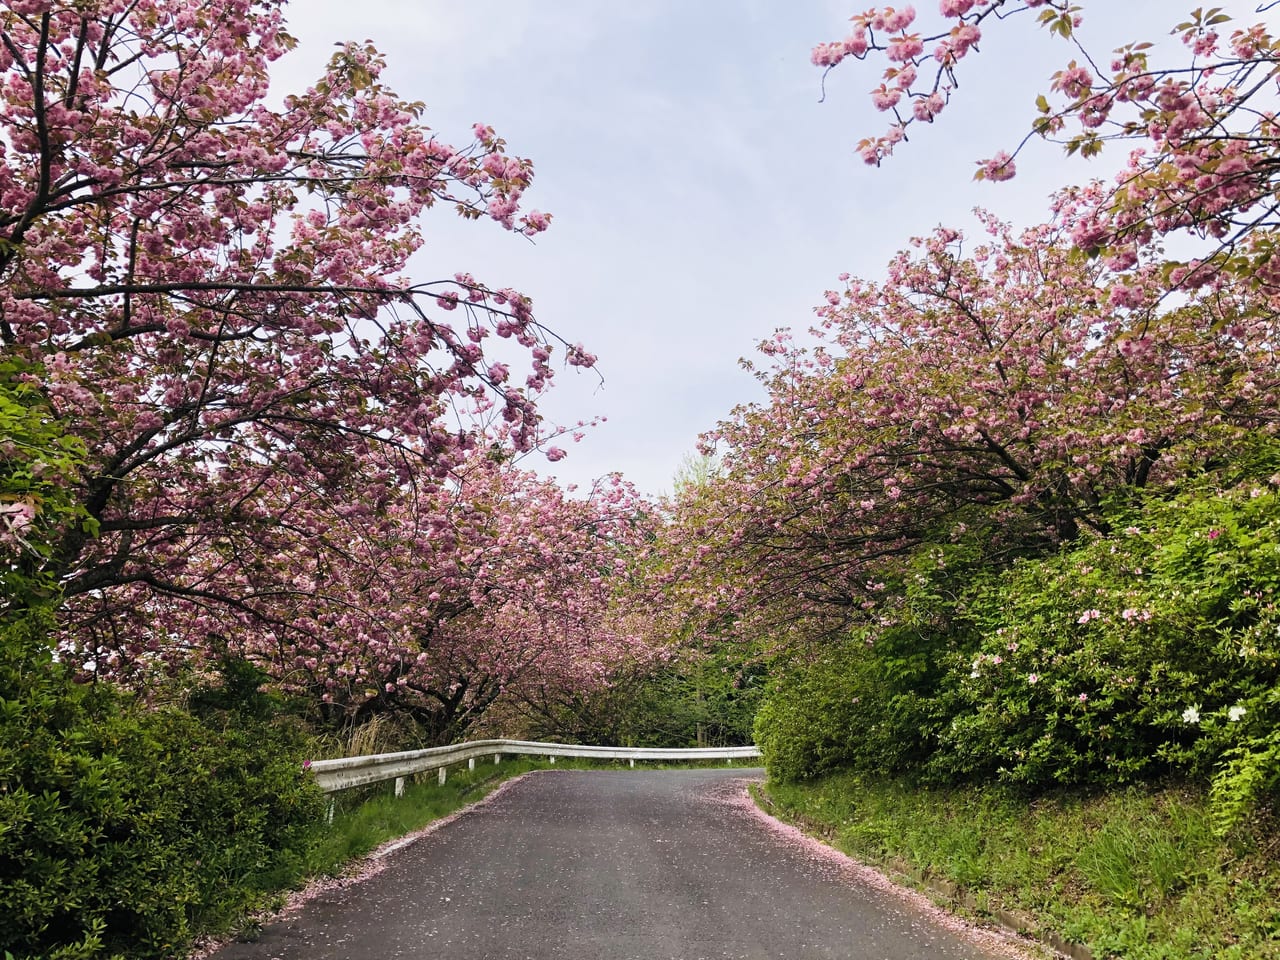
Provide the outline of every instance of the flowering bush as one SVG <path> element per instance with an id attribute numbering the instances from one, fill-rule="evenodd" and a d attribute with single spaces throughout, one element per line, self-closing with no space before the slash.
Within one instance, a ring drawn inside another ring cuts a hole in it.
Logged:
<path id="1" fill-rule="evenodd" d="M 1022 563 L 974 590 L 970 617 L 978 642 L 971 655 L 953 658 L 951 669 L 954 716 L 930 765 L 936 773 L 950 776 L 994 773 L 1021 783 L 1123 782 L 1174 772 L 1209 775 L 1229 750 L 1240 769 L 1254 753 L 1268 754 L 1264 733 L 1274 727 L 1280 662 L 1280 614 L 1273 599 L 1280 577 L 1280 474 L 1254 479 L 1279 465 L 1273 448 L 1242 475 L 1208 477 L 1175 498 L 1150 500 L 1120 518 L 1117 530 L 1044 560 Z M 1254 773 L 1255 794 L 1272 782 Z M 1280 769 L 1271 749 L 1270 770 Z"/>
<path id="2" fill-rule="evenodd" d="M 1227 467 L 1185 483 L 1179 493 L 1146 493 L 1105 509 L 1111 526 L 1044 557 L 1026 556 L 1002 571 L 973 563 L 973 545 L 991 534 L 976 527 L 958 544 L 926 544 L 913 556 L 874 623 L 780 676 L 757 716 L 756 733 L 771 775 L 781 780 L 803 779 L 840 767 L 900 774 L 929 781 L 1000 779 L 1035 789 L 1057 785 L 1130 783 L 1174 775 L 1214 780 L 1215 815 L 1220 829 L 1229 829 L 1280 783 L 1280 740 L 1273 732 L 1280 718 L 1280 614 L 1274 598 L 1280 585 L 1280 447 L 1268 440 Z"/>

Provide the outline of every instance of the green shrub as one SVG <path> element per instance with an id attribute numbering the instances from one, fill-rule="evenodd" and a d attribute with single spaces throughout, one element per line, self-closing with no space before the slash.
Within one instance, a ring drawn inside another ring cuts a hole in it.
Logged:
<path id="1" fill-rule="evenodd" d="M 1280 731 L 1268 731 L 1250 732 L 1224 752 L 1223 762 L 1213 779 L 1210 796 L 1215 829 L 1220 834 L 1227 834 L 1236 829 L 1263 800 L 1275 798 L 1280 782 Z M 1273 707 L 1277 691 L 1273 690 L 1270 698 Z M 1256 729 L 1260 726 L 1255 722 L 1252 726 Z"/>
<path id="2" fill-rule="evenodd" d="M 509 723 L 495 710 L 499 730 L 513 728 L 523 739 L 646 747 L 685 747 L 742 745 L 751 743 L 753 718 L 763 692 L 767 668 L 750 644 L 724 643 L 707 650 L 690 650 L 676 660 L 616 671 L 606 686 L 584 692 L 565 687 L 548 687 L 523 692 L 505 705 L 513 712 Z"/>
<path id="3" fill-rule="evenodd" d="M 55 545 L 74 529 L 78 535 L 91 536 L 97 532 L 97 522 L 71 495 L 86 452 L 81 440 L 66 435 L 63 423 L 58 420 L 38 385 L 47 379 L 42 368 L 11 354 L 0 357 L 0 507 L 21 506 L 32 514 L 19 532 L 0 520 L 0 610 L 14 610 L 54 602 L 58 591 L 48 567 Z"/>
<path id="4" fill-rule="evenodd" d="M 952 541 L 927 542 L 907 558 L 858 636 L 788 670 L 773 684 L 757 718 L 756 735 L 773 778 L 799 780 L 838 768 L 896 774 L 936 784 L 997 779 L 1037 791 L 1071 784 L 1114 785 L 1187 777 L 1212 785 L 1215 827 L 1227 832 L 1280 789 L 1280 606 L 1280 446 L 1264 439 L 1230 464 L 1185 482 L 1179 491 L 1135 497 L 1108 510 L 1113 526 L 1044 557 L 1031 551 L 1003 568 L 982 548 L 996 534 L 974 526 Z"/>
<path id="5" fill-rule="evenodd" d="M 1266 739 L 1280 717 L 1276 693 L 1280 672 L 1280 615 L 1273 600 L 1280 585 L 1280 495 L 1272 482 L 1244 480 L 1219 489 L 1203 485 L 1168 501 L 1151 500 L 1117 524 L 1117 531 L 1041 561 L 1019 563 L 991 582 L 972 590 L 969 614 L 981 642 L 971 657 L 952 659 L 947 710 L 953 716 L 931 765 L 934 773 L 945 778 L 995 776 L 1035 786 L 1057 783 L 1124 783 L 1174 774 L 1208 778 L 1226 756 L 1232 757 L 1220 795 L 1246 804 L 1274 787 L 1280 769 L 1274 744 Z"/>
<path id="6" fill-rule="evenodd" d="M 294 733 L 231 711 L 211 712 L 202 719 L 174 709 L 146 710 L 104 685 L 81 685 L 47 650 L 47 616 L 36 612 L 0 624 L 0 917 L 0 950 L 20 959 L 71 960 L 112 957 L 173 957 L 199 930 L 228 923 L 257 900 L 290 859 L 302 856 L 320 819 L 323 798 L 299 767 L 306 744 Z"/>
<path id="7" fill-rule="evenodd" d="M 793 666 L 770 688 L 757 713 L 755 721 L 755 738 L 771 778 L 787 781 L 804 779 L 848 764 L 852 754 L 854 723 L 857 714 L 853 683 L 847 663 L 840 651 L 831 651 L 812 663 Z"/>
<path id="8" fill-rule="evenodd" d="M 931 693 L 938 676 L 935 657 L 907 630 L 860 634 L 843 644 L 829 647 L 815 660 L 790 666 L 770 688 L 756 715 L 755 737 L 771 777 L 786 781 L 807 779 L 838 768 L 910 772 L 918 768 L 931 749 L 936 725 L 936 703 Z"/>
<path id="9" fill-rule="evenodd" d="M 951 527 L 903 561 L 896 573 L 887 568 L 874 621 L 855 630 L 845 641 L 826 646 L 815 659 L 782 665 L 756 715 L 755 736 L 772 779 L 805 780 L 839 768 L 919 777 L 950 717 L 944 697 L 948 662 L 976 644 L 964 615 L 963 592 L 990 563 L 986 548 L 1004 533 L 982 526 L 981 517 L 967 516 L 974 524 Z M 952 530 L 965 530 L 952 540 Z"/>

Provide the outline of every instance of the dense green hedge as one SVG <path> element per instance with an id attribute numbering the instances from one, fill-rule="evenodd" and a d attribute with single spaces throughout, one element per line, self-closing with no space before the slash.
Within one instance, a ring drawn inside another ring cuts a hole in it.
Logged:
<path id="1" fill-rule="evenodd" d="M 936 696 L 939 674 L 935 659 L 920 638 L 901 631 L 885 631 L 872 640 L 870 633 L 860 634 L 846 643 L 826 647 L 816 658 L 784 665 L 756 715 L 755 736 L 771 776 L 787 781 L 806 779 L 838 769 L 873 771 L 909 770 L 920 765 L 930 754 L 938 706 Z"/>
<path id="2" fill-rule="evenodd" d="M 1116 506 L 1110 532 L 1079 540 L 1051 556 L 1023 559 L 1002 570 L 967 569 L 924 606 L 915 598 L 881 614 L 882 622 L 782 675 L 760 709 L 755 732 L 772 775 L 783 781 L 807 778 L 837 768 L 890 772 L 937 784 L 998 779 L 1037 790 L 1060 785 L 1148 782 L 1172 775 L 1211 781 L 1219 829 L 1228 829 L 1261 797 L 1273 795 L 1280 774 L 1280 519 L 1280 457 L 1271 444 L 1246 465 L 1196 479 L 1175 496 Z M 938 547 L 924 550 L 937 568 L 946 567 Z"/>
<path id="3" fill-rule="evenodd" d="M 1269 483 L 1249 483 L 1150 503 L 1134 516 L 1118 520 L 1116 532 L 1042 561 L 1019 564 L 993 583 L 975 591 L 970 617 L 979 641 L 971 657 L 952 664 L 954 720 L 942 738 L 936 766 L 945 773 L 999 775 L 1035 786 L 1055 782 L 1132 782 L 1171 773 L 1210 776 L 1227 752 L 1276 727 L 1275 693 L 1280 675 L 1280 617 L 1274 604 L 1280 582 L 1280 495 Z"/>
<path id="4" fill-rule="evenodd" d="M 230 923 L 304 853 L 321 818 L 322 796 L 300 769 L 307 746 L 298 734 L 245 711 L 206 704 L 200 716 L 174 709 L 144 710 L 111 688 L 75 683 L 67 668 L 48 653 L 44 617 L 30 613 L 0 625 L 0 914 L 0 954 L 47 960 L 173 957 L 197 931 Z"/>

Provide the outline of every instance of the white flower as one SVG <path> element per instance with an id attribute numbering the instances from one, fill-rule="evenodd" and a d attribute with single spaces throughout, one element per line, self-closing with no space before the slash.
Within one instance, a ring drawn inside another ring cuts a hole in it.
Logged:
<path id="1" fill-rule="evenodd" d="M 1244 706 L 1237 704 L 1228 709 L 1228 720 L 1232 722 L 1238 722 L 1244 717 L 1247 712 L 1246 708 Z"/>
<path id="2" fill-rule="evenodd" d="M 1194 724 L 1198 723 L 1200 719 L 1199 704 L 1187 707 L 1182 714 L 1182 720 L 1187 723 Z"/>

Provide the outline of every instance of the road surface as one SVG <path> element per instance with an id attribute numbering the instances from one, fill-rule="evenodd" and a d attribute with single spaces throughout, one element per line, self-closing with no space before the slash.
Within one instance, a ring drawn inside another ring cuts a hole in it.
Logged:
<path id="1" fill-rule="evenodd" d="M 823 848 L 772 827 L 743 798 L 743 770 L 639 771 L 548 771 L 526 776 L 443 828 L 389 855 L 377 874 L 315 897 L 282 920 L 267 926 L 256 943 L 232 943 L 213 955 L 218 960 L 631 960 L 998 960 L 1025 956 L 992 935 L 976 934 L 893 889 Z"/>

